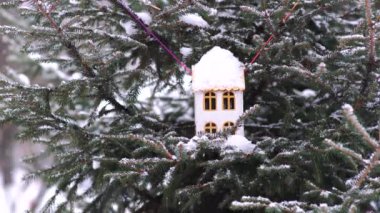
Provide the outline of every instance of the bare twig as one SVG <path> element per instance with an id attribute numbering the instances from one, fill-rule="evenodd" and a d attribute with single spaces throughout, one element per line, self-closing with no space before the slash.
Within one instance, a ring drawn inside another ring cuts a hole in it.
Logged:
<path id="1" fill-rule="evenodd" d="M 375 42 L 375 29 L 374 24 L 372 20 L 372 13 L 371 0 L 365 0 L 365 11 L 366 19 L 368 30 L 369 37 L 368 38 L 368 50 L 369 64 L 373 64 L 374 66 L 376 59 L 376 54 L 375 47 L 376 49 Z"/>

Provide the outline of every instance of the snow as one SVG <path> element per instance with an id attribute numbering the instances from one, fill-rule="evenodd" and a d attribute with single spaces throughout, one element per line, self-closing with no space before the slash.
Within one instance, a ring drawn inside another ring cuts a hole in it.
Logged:
<path id="1" fill-rule="evenodd" d="M 95 170 L 100 168 L 100 162 L 97 160 L 93 160 L 92 163 L 92 168 Z"/>
<path id="2" fill-rule="evenodd" d="M 56 77 L 57 77 L 65 81 L 69 81 L 83 79 L 83 75 L 79 72 L 74 72 L 74 73 L 70 75 L 61 70 L 58 63 L 52 62 L 40 62 L 39 65 L 45 70 L 55 75 L 53 76 Z M 32 53 L 27 55 L 34 60 L 38 60 L 42 59 L 42 56 L 39 54 Z M 26 82 L 30 79 L 27 79 L 21 76 L 18 76 L 19 80 L 23 83 L 28 83 Z M 69 60 L 68 58 L 64 57 L 63 57 L 59 59 L 65 60 Z"/>
<path id="3" fill-rule="evenodd" d="M 26 75 L 22 73 L 18 73 L 17 71 L 9 67 L 6 67 L 6 75 L 3 75 L 3 73 L 1 73 L 1 77 L 0 78 L 7 81 L 15 81 L 21 84 L 26 86 L 30 86 L 30 79 Z"/>
<path id="4" fill-rule="evenodd" d="M 69 3 L 75 5 L 80 4 L 80 2 L 76 0 L 69 0 Z"/>
<path id="5" fill-rule="evenodd" d="M 42 198 L 40 204 L 39 204 L 37 209 L 42 209 L 47 202 L 55 195 L 58 189 L 57 190 L 57 186 L 53 186 L 49 188 L 48 188 L 46 192 L 44 193 Z M 55 207 L 67 201 L 67 199 L 63 193 L 59 193 L 55 198 L 55 201 L 53 206 L 51 210 L 54 212 Z"/>
<path id="6" fill-rule="evenodd" d="M 380 205 L 379 200 L 377 204 L 376 201 L 371 201 L 370 204 L 371 208 L 375 210 L 375 212 L 380 212 L 380 207 L 379 209 Z"/>
<path id="7" fill-rule="evenodd" d="M 322 73 L 322 72 L 326 72 L 327 71 L 326 66 L 327 65 L 323 62 L 321 62 L 317 67 L 317 72 Z"/>
<path id="8" fill-rule="evenodd" d="M 142 3 L 146 5 L 150 5 L 151 3 L 151 1 L 149 0 L 142 0 Z"/>
<path id="9" fill-rule="evenodd" d="M 0 210 L 1 208 L 4 213 L 8 213 L 9 212 L 8 208 L 5 207 L 8 206 L 7 201 L 6 203 L 6 198 L 5 193 L 2 186 L 1 188 L 0 186 Z M 0 177 L 0 183 L 3 183 L 1 174 Z"/>
<path id="10" fill-rule="evenodd" d="M 22 74 L 18 74 L 18 78 L 21 84 L 22 83 L 24 85 L 29 86 L 30 85 L 30 81 L 28 77 L 26 75 Z"/>
<path id="11" fill-rule="evenodd" d="M 197 145 L 197 144 L 194 140 L 190 140 L 189 142 L 184 145 L 185 150 L 188 151 L 194 151 L 196 149 Z"/>
<path id="12" fill-rule="evenodd" d="M 256 146 L 243 136 L 239 135 L 230 135 L 227 139 L 227 140 L 219 142 L 211 142 L 215 145 L 220 146 L 222 150 L 227 150 L 227 149 L 231 150 L 231 149 L 236 152 L 241 152 L 245 154 L 251 154 L 255 148 Z M 204 140 L 208 140 L 206 136 L 198 137 L 199 136 L 194 136 L 188 143 L 180 142 L 177 145 L 177 147 L 182 147 L 182 149 L 186 152 L 191 152 L 189 153 L 195 152 L 198 146 L 198 144 Z"/>
<path id="13" fill-rule="evenodd" d="M 366 48 L 364 47 L 356 47 L 354 48 L 341 50 L 340 52 L 343 56 L 348 57 L 348 56 L 352 56 L 360 52 L 362 52 L 366 50 Z"/>
<path id="14" fill-rule="evenodd" d="M 135 22 L 128 20 L 124 22 L 121 19 L 119 23 L 124 29 L 126 34 L 129 36 L 136 34 L 138 31 L 138 29 L 136 27 L 136 26 Z M 147 25 L 148 25 L 152 22 L 152 18 L 149 12 L 144 11 L 136 13 L 136 15 Z"/>
<path id="15" fill-rule="evenodd" d="M 261 205 L 254 202 L 245 202 L 233 201 L 231 204 L 231 206 L 238 207 L 242 209 L 246 208 L 247 209 L 251 207 L 255 207 L 259 205 Z"/>
<path id="16" fill-rule="evenodd" d="M 83 78 L 83 77 L 82 73 L 78 72 L 73 73 L 70 77 L 70 80 L 79 80 Z"/>
<path id="17" fill-rule="evenodd" d="M 278 202 L 274 202 L 266 198 L 259 196 L 257 197 L 243 196 L 241 200 L 243 202 L 235 201 L 232 202 L 232 206 L 237 207 L 238 207 L 238 209 L 246 210 L 258 208 L 261 208 L 265 206 L 268 207 L 284 209 L 288 209 L 292 212 L 300 213 L 306 212 L 299 207 L 300 206 L 304 206 L 308 204 L 294 200 Z"/>
<path id="18" fill-rule="evenodd" d="M 0 173 L 0 209 L 2 213 L 18 213 L 25 212 L 30 209 L 35 202 L 39 193 L 43 186 L 41 181 L 33 180 L 29 182 L 24 182 L 23 178 L 26 173 L 23 169 L 16 169 L 12 174 L 13 178 L 13 182 L 11 185 L 4 187 L 2 185 L 2 176 Z"/>
<path id="19" fill-rule="evenodd" d="M 128 21 L 124 22 L 120 20 L 119 24 L 120 22 L 120 24 L 124 29 L 126 34 L 129 36 L 137 33 L 137 29 L 135 27 L 135 23 L 131 21 Z"/>
<path id="20" fill-rule="evenodd" d="M 112 110 L 113 108 L 113 106 L 107 101 L 102 100 L 99 104 L 96 110 L 97 113 L 99 113 L 103 110 Z"/>
<path id="21" fill-rule="evenodd" d="M 320 196 L 322 196 L 324 198 L 328 198 L 330 196 L 331 192 L 323 190 L 320 192 Z"/>
<path id="22" fill-rule="evenodd" d="M 353 111 L 353 107 L 349 104 L 344 104 L 342 107 L 343 110 L 350 114 L 352 114 L 354 110 Z"/>
<path id="23" fill-rule="evenodd" d="M 93 181 L 89 178 L 87 178 L 79 184 L 77 190 L 76 189 L 76 193 L 78 196 L 82 196 L 85 193 L 92 187 L 93 183 Z"/>
<path id="24" fill-rule="evenodd" d="M 366 37 L 360 34 L 355 34 L 353 35 L 349 35 L 339 36 L 337 37 L 339 41 L 340 40 L 344 41 L 351 40 L 364 40 Z"/>
<path id="25" fill-rule="evenodd" d="M 138 99 L 141 103 L 145 103 L 151 105 L 152 111 L 162 119 L 163 119 L 165 114 L 167 114 L 180 108 L 187 109 L 184 114 L 183 114 L 177 119 L 181 121 L 185 121 L 194 120 L 193 111 L 189 106 L 187 100 L 193 97 L 190 96 L 191 90 L 191 76 L 185 75 L 183 78 L 183 82 L 182 86 L 185 91 L 176 90 L 172 90 L 168 87 L 157 89 L 155 83 L 147 81 L 143 88 L 139 91 Z M 178 104 L 175 108 L 167 107 L 169 102 Z M 170 81 L 174 83 L 176 81 L 174 77 Z"/>
<path id="26" fill-rule="evenodd" d="M 192 85 L 193 91 L 218 90 L 245 90 L 244 71 L 244 66 L 229 50 L 223 49 L 219 46 L 215 46 L 204 55 L 202 57 L 198 63 L 192 66 L 193 73 L 192 75 L 193 81 Z"/>
<path id="27" fill-rule="evenodd" d="M 113 6 L 112 3 L 107 0 L 98 0 L 93 2 L 97 2 L 95 3 L 100 7 L 109 8 Z"/>
<path id="28" fill-rule="evenodd" d="M 276 165 L 270 166 L 262 165 L 258 168 L 261 170 L 265 170 L 270 172 L 274 171 L 285 170 L 289 170 L 291 168 L 290 165 L 286 165 L 287 164 L 283 165 Z"/>
<path id="29" fill-rule="evenodd" d="M 255 148 L 256 146 L 243 136 L 239 135 L 233 135 L 229 136 L 225 144 L 224 143 L 224 147 L 233 147 L 235 150 L 240 151 L 246 154 L 251 154 Z"/>
<path id="30" fill-rule="evenodd" d="M 316 92 L 314 90 L 308 89 L 306 89 L 302 91 L 294 90 L 294 93 L 297 95 L 307 99 L 308 98 L 314 97 L 316 96 Z"/>
<path id="31" fill-rule="evenodd" d="M 34 4 L 32 2 L 28 1 L 22 1 L 21 5 L 20 3 L 18 7 L 19 9 L 32 10 L 36 10 Z"/>
<path id="32" fill-rule="evenodd" d="M 211 8 L 210 7 L 209 14 L 209 15 L 214 16 L 218 13 L 217 9 Z"/>
<path id="33" fill-rule="evenodd" d="M 166 173 L 163 181 L 163 184 L 165 187 L 169 186 L 169 185 L 172 180 L 173 173 L 176 167 L 171 167 Z"/>
<path id="34" fill-rule="evenodd" d="M 187 152 L 194 152 L 196 150 L 198 142 L 197 144 L 197 142 L 200 138 L 198 136 L 194 136 L 188 143 L 180 142 L 177 144 L 177 147 L 182 146 L 182 149 Z"/>
<path id="35" fill-rule="evenodd" d="M 193 13 L 189 13 L 184 15 L 183 15 L 179 17 L 180 21 L 181 21 L 187 24 L 203 28 L 209 27 L 209 25 L 199 14 Z"/>
<path id="36" fill-rule="evenodd" d="M 152 22 L 152 18 L 149 12 L 145 11 L 141 11 L 143 12 L 137 12 L 136 15 L 147 25 L 148 25 Z"/>
<path id="37" fill-rule="evenodd" d="M 186 47 L 182 47 L 180 48 L 180 52 L 183 56 L 183 58 L 187 58 L 188 56 L 192 54 L 193 50 L 192 48 Z"/>

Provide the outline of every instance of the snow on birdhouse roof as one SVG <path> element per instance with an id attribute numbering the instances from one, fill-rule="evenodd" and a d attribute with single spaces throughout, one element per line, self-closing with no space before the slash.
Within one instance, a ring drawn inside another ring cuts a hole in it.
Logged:
<path id="1" fill-rule="evenodd" d="M 229 50 L 223 49 L 218 46 L 215 46 L 204 55 L 202 57 L 198 63 L 192 66 L 192 85 L 193 91 L 218 90 L 245 90 L 244 71 L 244 66 Z"/>

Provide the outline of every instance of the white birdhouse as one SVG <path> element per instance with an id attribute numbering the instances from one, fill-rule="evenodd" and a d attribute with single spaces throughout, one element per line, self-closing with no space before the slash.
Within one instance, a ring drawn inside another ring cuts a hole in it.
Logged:
<path id="1" fill-rule="evenodd" d="M 198 63 L 192 66 L 192 88 L 194 93 L 195 113 L 195 118 L 196 132 L 216 133 L 217 132 L 234 125 L 239 117 L 243 114 L 243 91 L 245 90 L 244 65 L 228 50 L 215 46 L 204 55 L 202 57 Z M 240 135 L 244 135 L 244 131 L 243 127 L 238 127 L 236 134 Z"/>

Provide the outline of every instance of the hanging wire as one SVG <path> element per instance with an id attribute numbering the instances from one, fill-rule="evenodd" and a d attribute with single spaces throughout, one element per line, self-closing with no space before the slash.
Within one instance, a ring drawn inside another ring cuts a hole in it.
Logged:
<path id="1" fill-rule="evenodd" d="M 127 13 L 132 19 L 136 23 L 150 36 L 176 61 L 186 72 L 187 74 L 192 75 L 192 70 L 183 62 L 180 59 L 165 43 L 160 40 L 159 36 L 144 23 L 144 21 L 139 18 L 127 4 L 124 0 L 113 0 L 121 6 L 125 13 Z M 250 64 L 252 64 L 258 59 L 260 55 L 275 37 L 275 32 L 273 32 L 267 40 L 260 48 L 252 58 L 250 62 Z M 285 24 L 296 8 L 299 4 L 301 0 L 298 0 L 293 6 L 290 11 L 285 14 L 281 21 L 281 24 Z"/>

